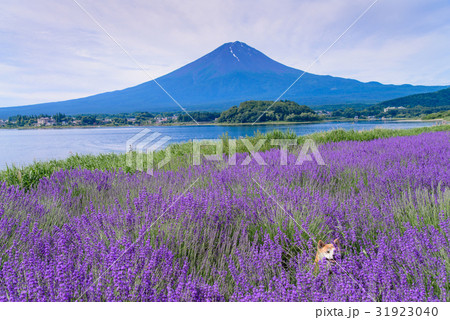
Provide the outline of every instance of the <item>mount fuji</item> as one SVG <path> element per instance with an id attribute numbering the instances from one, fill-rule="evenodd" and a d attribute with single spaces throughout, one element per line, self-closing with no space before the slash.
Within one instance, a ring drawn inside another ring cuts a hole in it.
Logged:
<path id="1" fill-rule="evenodd" d="M 188 110 L 222 110 L 246 100 L 276 100 L 304 71 L 283 65 L 244 43 L 237 41 L 224 44 L 208 54 L 170 73 L 156 79 L 158 83 L 184 107 Z M 16 107 L 0 108 L 0 119 L 13 115 L 52 114 L 60 112 L 70 115 L 76 114 L 101 113 L 110 114 L 124 112 L 147 111 L 151 112 L 180 111 L 176 103 L 152 80 L 139 85 L 121 90 L 103 93 L 78 99 Z M 446 88 L 441 86 L 386 85 L 376 82 L 365 83 L 356 80 L 330 76 L 305 73 L 302 78 L 281 98 L 295 101 L 300 104 L 313 105 L 356 103 L 375 103 L 408 95 L 431 92 Z"/>

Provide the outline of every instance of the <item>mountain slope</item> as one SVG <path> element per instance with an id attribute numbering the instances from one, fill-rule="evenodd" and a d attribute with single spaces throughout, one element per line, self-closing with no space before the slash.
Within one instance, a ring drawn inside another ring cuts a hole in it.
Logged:
<path id="1" fill-rule="evenodd" d="M 416 94 L 403 97 L 386 101 L 379 103 L 380 106 L 385 107 L 397 107 L 401 106 L 406 107 L 413 107 L 417 106 L 428 107 L 433 107 L 450 106 L 450 88 L 434 92 L 421 94 Z"/>
<path id="2" fill-rule="evenodd" d="M 241 42 L 225 43 L 208 54 L 189 64 L 157 79 L 160 84 L 183 106 L 190 110 L 222 110 L 246 100 L 274 100 L 292 84 L 303 72 L 274 61 L 259 51 Z M 0 108 L 0 118 L 17 114 L 37 114 L 42 113 L 53 114 L 59 112 L 70 114 L 93 113 L 110 113 L 144 111 L 156 112 L 167 111 L 180 111 L 179 107 L 159 88 L 155 82 L 150 81 L 140 85 L 122 90 L 104 93 L 79 99 L 11 108 Z M 307 73 L 282 97 L 302 104 L 313 105 L 348 103 L 373 103 L 410 94 L 430 92 L 445 88 L 441 86 L 384 85 L 376 82 L 363 83 L 356 80 Z"/>

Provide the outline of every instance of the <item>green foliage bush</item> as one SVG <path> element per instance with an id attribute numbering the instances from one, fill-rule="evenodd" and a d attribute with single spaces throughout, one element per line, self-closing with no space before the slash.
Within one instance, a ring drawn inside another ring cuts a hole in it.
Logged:
<path id="1" fill-rule="evenodd" d="M 218 123 L 252 123 L 256 121 L 261 122 L 289 121 L 293 122 L 314 121 L 322 120 L 312 109 L 306 106 L 297 104 L 296 102 L 285 100 L 274 103 L 273 101 L 252 101 L 254 100 L 241 103 L 238 108 L 235 106 L 223 112 L 218 119 Z"/>

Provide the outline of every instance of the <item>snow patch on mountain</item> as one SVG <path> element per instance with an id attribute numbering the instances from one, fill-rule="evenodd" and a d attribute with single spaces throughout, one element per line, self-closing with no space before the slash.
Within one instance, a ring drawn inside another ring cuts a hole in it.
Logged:
<path id="1" fill-rule="evenodd" d="M 239 58 L 235 55 L 230 45 L 229 50 L 230 48 L 230 53 L 240 62 Z"/>

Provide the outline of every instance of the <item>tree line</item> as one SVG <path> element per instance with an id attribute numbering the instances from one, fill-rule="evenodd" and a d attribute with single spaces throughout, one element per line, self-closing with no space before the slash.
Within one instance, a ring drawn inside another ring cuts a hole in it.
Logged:
<path id="1" fill-rule="evenodd" d="M 222 113 L 216 122 L 223 123 L 252 123 L 256 121 L 261 122 L 274 122 L 285 121 L 292 122 L 315 121 L 321 120 L 321 118 L 315 111 L 308 107 L 292 101 L 284 100 L 276 102 L 270 101 L 258 101 L 253 100 L 249 101 L 243 102 L 238 106 L 234 106 Z"/>

